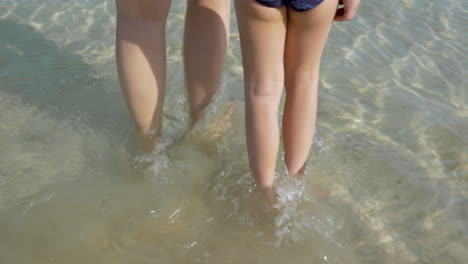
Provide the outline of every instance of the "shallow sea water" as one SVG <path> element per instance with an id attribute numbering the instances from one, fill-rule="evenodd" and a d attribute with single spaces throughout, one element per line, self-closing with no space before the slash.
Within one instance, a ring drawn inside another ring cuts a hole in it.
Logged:
<path id="1" fill-rule="evenodd" d="M 135 139 L 134 130 L 118 87 L 113 51 L 115 12 L 113 1 L 97 0 L 76 1 L 0 0 L 0 263 L 348 263 L 465 263 L 468 258 L 468 107 L 468 2 L 464 0 L 430 1 L 398 0 L 364 0 L 354 23 L 335 23 L 324 55 L 319 94 L 317 133 L 305 178 L 299 182 L 285 177 L 281 157 L 278 161 L 279 211 L 274 214 L 263 211 L 248 170 L 243 129 L 242 71 L 238 35 L 234 17 L 231 43 L 222 88 L 201 123 L 183 138 L 187 128 L 187 112 L 181 52 L 185 1 L 173 1 L 168 27 L 168 88 L 162 140 L 157 150 L 149 155 L 142 154 Z"/>

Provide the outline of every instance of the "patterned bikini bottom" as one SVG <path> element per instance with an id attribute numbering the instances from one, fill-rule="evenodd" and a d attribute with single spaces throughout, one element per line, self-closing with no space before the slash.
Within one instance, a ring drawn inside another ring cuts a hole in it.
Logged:
<path id="1" fill-rule="evenodd" d="M 316 7 L 324 1 L 325 0 L 256 0 L 263 5 L 270 7 L 280 7 L 285 6 L 299 12 L 307 11 Z"/>

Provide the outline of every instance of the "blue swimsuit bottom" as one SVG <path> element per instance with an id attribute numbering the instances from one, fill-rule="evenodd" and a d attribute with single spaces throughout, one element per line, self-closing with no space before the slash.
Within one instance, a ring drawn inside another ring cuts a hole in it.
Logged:
<path id="1" fill-rule="evenodd" d="M 325 0 L 256 0 L 260 3 L 265 6 L 272 7 L 278 7 L 287 6 L 287 7 L 299 12 L 307 11 L 316 7 L 324 1 Z"/>

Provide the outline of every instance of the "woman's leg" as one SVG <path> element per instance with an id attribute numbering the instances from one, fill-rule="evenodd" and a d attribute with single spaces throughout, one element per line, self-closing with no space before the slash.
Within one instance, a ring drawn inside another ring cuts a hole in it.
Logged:
<path id="1" fill-rule="evenodd" d="M 119 78 L 121 87 L 130 111 L 136 123 L 138 130 L 142 133 L 150 147 L 154 146 L 154 141 L 160 130 L 164 97 L 166 69 L 165 38 L 165 32 L 166 20 L 170 7 L 171 0 L 116 0 L 117 12 L 116 55 Z"/>
<path id="2" fill-rule="evenodd" d="M 285 44 L 287 12 L 286 8 L 271 8 L 263 6 L 252 0 L 236 0 L 236 9 L 241 41 L 244 70 L 245 99 L 246 103 L 246 135 L 250 166 L 258 185 L 266 194 L 271 202 L 272 198 L 272 191 L 278 150 L 280 141 L 278 119 L 278 109 L 284 84 L 284 70 L 283 61 Z"/>
<path id="3" fill-rule="evenodd" d="M 338 0 L 326 0 L 315 8 L 304 12 L 288 11 L 288 20 L 285 55 L 285 69 L 286 101 L 283 119 L 283 140 L 286 154 L 285 158 L 289 174 L 293 176 L 300 174 L 306 162 L 313 140 L 316 119 L 317 105 L 317 93 L 319 74 L 320 60 L 324 46 L 336 12 Z"/>
<path id="4" fill-rule="evenodd" d="M 187 11 L 185 28 L 184 51 L 185 69 L 188 93 L 190 101 L 190 109 L 192 121 L 192 125 L 199 120 L 203 111 L 210 101 L 220 85 L 228 45 L 230 24 L 230 0 L 187 0 Z"/>

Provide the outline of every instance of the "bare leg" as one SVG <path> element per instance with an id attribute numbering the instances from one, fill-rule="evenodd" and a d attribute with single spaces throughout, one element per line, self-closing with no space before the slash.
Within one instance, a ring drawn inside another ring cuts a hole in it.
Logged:
<path id="1" fill-rule="evenodd" d="M 192 125 L 199 120 L 203 111 L 210 101 L 220 85 L 228 45 L 230 25 L 230 0 L 188 0 L 185 29 L 184 52 L 185 67 L 187 86 L 190 102 L 190 109 L 192 121 Z"/>
<path id="2" fill-rule="evenodd" d="M 139 130 L 146 140 L 148 147 L 152 147 L 156 138 L 160 132 L 162 112 L 164 97 L 166 69 L 165 36 L 166 19 L 170 6 L 171 0 L 116 0 L 117 14 L 116 57 L 120 84 L 128 106 Z"/>
<path id="3" fill-rule="evenodd" d="M 285 59 L 286 103 L 283 118 L 283 138 L 286 155 L 285 159 L 289 174 L 293 176 L 300 174 L 307 159 L 313 140 L 316 119 L 317 105 L 317 93 L 321 55 L 336 12 L 338 0 L 327 0 L 314 9 L 304 12 L 288 11 L 288 22 Z"/>
<path id="4" fill-rule="evenodd" d="M 246 135 L 250 166 L 259 187 L 263 190 L 270 202 L 273 198 L 273 187 L 277 156 L 280 141 L 278 119 L 278 109 L 284 84 L 284 73 L 283 58 L 285 45 L 287 12 L 286 8 L 270 8 L 263 6 L 252 0 L 236 0 L 236 6 L 243 56 L 246 111 Z"/>

